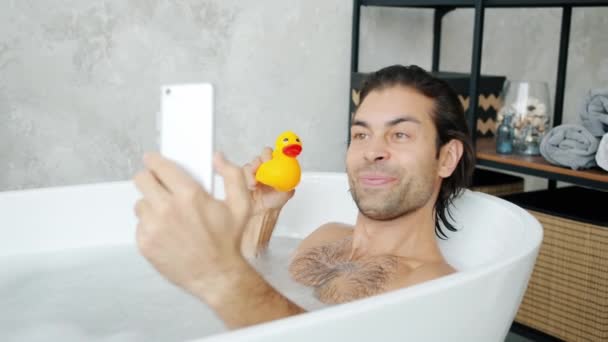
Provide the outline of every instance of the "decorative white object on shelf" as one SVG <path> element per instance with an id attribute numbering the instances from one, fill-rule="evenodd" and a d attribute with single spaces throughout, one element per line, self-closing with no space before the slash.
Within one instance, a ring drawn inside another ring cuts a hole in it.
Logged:
<path id="1" fill-rule="evenodd" d="M 514 116 L 511 123 L 513 130 L 513 145 L 515 153 L 526 155 L 539 155 L 540 151 L 539 147 L 543 137 L 551 127 L 551 116 L 549 93 L 547 82 L 517 81 L 506 81 L 501 96 L 503 106 L 498 114 L 497 119 L 499 125 L 507 112 L 512 112 Z"/>

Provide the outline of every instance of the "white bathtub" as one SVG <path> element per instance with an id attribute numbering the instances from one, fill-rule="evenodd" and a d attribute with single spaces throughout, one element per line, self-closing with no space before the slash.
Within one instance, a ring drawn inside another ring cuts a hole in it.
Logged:
<path id="1" fill-rule="evenodd" d="M 130 181 L 7 192 L 0 193 L 0 334 L 0 340 L 57 340 L 58 333 L 65 340 L 98 340 L 109 341 L 194 339 L 204 341 L 416 341 L 503 341 L 523 296 L 542 238 L 542 229 L 537 220 L 520 208 L 492 196 L 468 191 L 456 201 L 454 216 L 461 231 L 449 234 L 450 240 L 439 242 L 446 259 L 460 272 L 427 283 L 381 295 L 231 332 L 223 331 L 220 322 L 203 305 L 162 280 L 134 251 L 135 219 L 131 209 L 138 195 Z M 304 237 L 321 224 L 330 221 L 354 222 L 357 210 L 348 193 L 346 175 L 335 173 L 305 173 L 294 197 L 285 208 L 274 236 Z M 112 260 L 118 254 L 138 264 L 136 273 L 122 259 Z M 95 275 L 110 273 L 117 277 L 107 284 Z M 71 274 L 79 279 L 54 279 L 53 274 Z M 99 258 L 106 258 L 112 267 L 100 266 Z M 90 251 L 106 251 L 99 256 Z"/>

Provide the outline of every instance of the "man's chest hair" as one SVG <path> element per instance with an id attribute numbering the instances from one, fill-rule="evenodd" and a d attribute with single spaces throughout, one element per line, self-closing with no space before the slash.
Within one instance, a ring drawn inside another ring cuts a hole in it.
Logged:
<path id="1" fill-rule="evenodd" d="M 315 287 L 315 295 L 321 302 L 333 304 L 342 303 L 377 294 L 385 291 L 389 283 L 398 273 L 400 266 L 398 257 L 389 255 L 383 256 L 366 257 L 355 260 L 349 260 L 352 242 L 351 237 L 336 242 L 304 250 L 295 257 L 290 266 L 289 270 L 292 278 L 298 282 L 308 286 Z"/>

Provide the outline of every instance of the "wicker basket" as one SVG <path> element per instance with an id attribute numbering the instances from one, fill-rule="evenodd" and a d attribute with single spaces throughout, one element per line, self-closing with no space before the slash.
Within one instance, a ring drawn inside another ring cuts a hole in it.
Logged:
<path id="1" fill-rule="evenodd" d="M 535 198 L 533 193 L 510 196 L 506 198 L 528 209 L 541 223 L 544 229 L 544 238 L 537 261 L 524 298 L 515 321 L 567 341 L 608 341 L 608 230 L 606 226 L 606 212 L 608 208 L 600 208 L 608 203 L 608 194 L 579 188 L 567 188 L 550 191 L 538 192 Z M 542 209 L 558 202 L 563 207 L 553 213 Z M 581 214 L 583 219 L 576 219 L 576 211 Z"/>

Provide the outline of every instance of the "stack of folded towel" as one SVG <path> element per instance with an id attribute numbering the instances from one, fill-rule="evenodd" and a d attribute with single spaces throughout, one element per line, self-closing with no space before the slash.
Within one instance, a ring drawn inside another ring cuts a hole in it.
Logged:
<path id="1" fill-rule="evenodd" d="M 597 137 L 601 137 L 608 132 L 608 88 L 603 89 L 591 89 L 583 102 L 583 107 L 580 114 L 583 126 L 592 134 Z"/>
<path id="2" fill-rule="evenodd" d="M 575 170 L 580 169 L 588 168 L 596 166 L 595 157 L 598 147 L 598 139 L 594 136 L 583 126 L 571 124 L 565 124 L 552 128 L 543 139 L 540 146 L 541 155 L 550 163 L 569 167 Z"/>
<path id="3" fill-rule="evenodd" d="M 583 102 L 583 107 L 580 114 L 582 125 L 566 124 L 555 127 L 549 131 L 542 141 L 540 146 L 541 154 L 547 161 L 553 164 L 569 167 L 575 170 L 589 168 L 598 165 L 608 171 L 608 88 L 604 89 L 591 89 Z"/>

